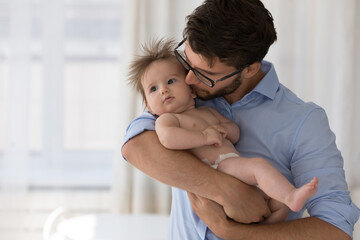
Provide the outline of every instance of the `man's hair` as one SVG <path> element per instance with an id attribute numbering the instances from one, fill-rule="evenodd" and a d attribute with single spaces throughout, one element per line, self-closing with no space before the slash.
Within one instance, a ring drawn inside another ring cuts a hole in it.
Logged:
<path id="1" fill-rule="evenodd" d="M 269 48 L 277 38 L 272 16 L 260 0 L 205 0 L 202 5 L 196 8 L 187 18 L 186 26 L 182 35 L 189 41 L 190 46 L 194 52 L 201 55 L 207 59 L 211 67 L 213 57 L 218 57 L 220 61 L 237 68 L 260 61 L 264 58 L 267 53 Z"/>
<path id="2" fill-rule="evenodd" d="M 129 72 L 128 77 L 128 81 L 137 91 L 141 93 L 144 101 L 146 103 L 145 93 L 142 84 L 142 79 L 148 67 L 154 62 L 160 60 L 168 60 L 176 62 L 180 64 L 177 60 L 175 55 L 174 50 L 176 46 L 176 42 L 172 39 L 167 39 L 163 38 L 159 40 L 154 39 L 146 44 L 141 46 L 141 55 L 137 55 L 131 63 Z"/>

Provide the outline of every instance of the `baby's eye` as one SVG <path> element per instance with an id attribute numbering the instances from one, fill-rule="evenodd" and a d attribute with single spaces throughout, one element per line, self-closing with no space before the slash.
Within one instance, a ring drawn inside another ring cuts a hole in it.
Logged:
<path id="1" fill-rule="evenodd" d="M 150 88 L 150 92 L 154 92 L 158 89 L 156 88 L 158 87 L 154 86 Z"/>
<path id="2" fill-rule="evenodd" d="M 168 84 L 172 84 L 177 80 L 173 79 L 169 79 L 168 82 Z"/>

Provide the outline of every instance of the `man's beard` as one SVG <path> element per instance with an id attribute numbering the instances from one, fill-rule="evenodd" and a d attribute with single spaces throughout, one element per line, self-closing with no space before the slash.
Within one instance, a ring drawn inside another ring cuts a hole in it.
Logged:
<path id="1" fill-rule="evenodd" d="M 219 97 L 224 97 L 222 96 L 228 95 L 232 93 L 236 90 L 238 89 L 242 82 L 241 80 L 241 76 L 238 76 L 237 78 L 233 80 L 233 81 L 230 85 L 223 88 L 224 89 L 219 89 L 219 90 L 213 93 L 211 93 L 206 89 L 197 89 L 193 88 L 198 98 L 202 100 L 207 100 Z"/>

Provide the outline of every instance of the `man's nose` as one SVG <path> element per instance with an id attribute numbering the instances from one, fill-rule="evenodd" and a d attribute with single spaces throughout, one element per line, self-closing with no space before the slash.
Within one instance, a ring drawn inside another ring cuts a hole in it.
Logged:
<path id="1" fill-rule="evenodd" d="M 199 83 L 200 80 L 195 76 L 194 72 L 190 70 L 186 76 L 185 80 L 186 84 L 191 85 L 191 84 L 195 84 Z"/>

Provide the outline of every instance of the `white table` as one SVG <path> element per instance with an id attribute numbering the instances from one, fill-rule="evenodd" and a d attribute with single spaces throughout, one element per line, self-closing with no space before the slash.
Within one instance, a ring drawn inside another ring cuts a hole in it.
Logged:
<path id="1" fill-rule="evenodd" d="M 69 218 L 60 222 L 56 227 L 55 233 L 51 235 L 51 240 L 128 240 L 165 240 L 166 238 L 169 221 L 169 217 L 165 215 L 127 215 L 105 214 L 93 214 L 89 215 L 85 215 Z"/>

